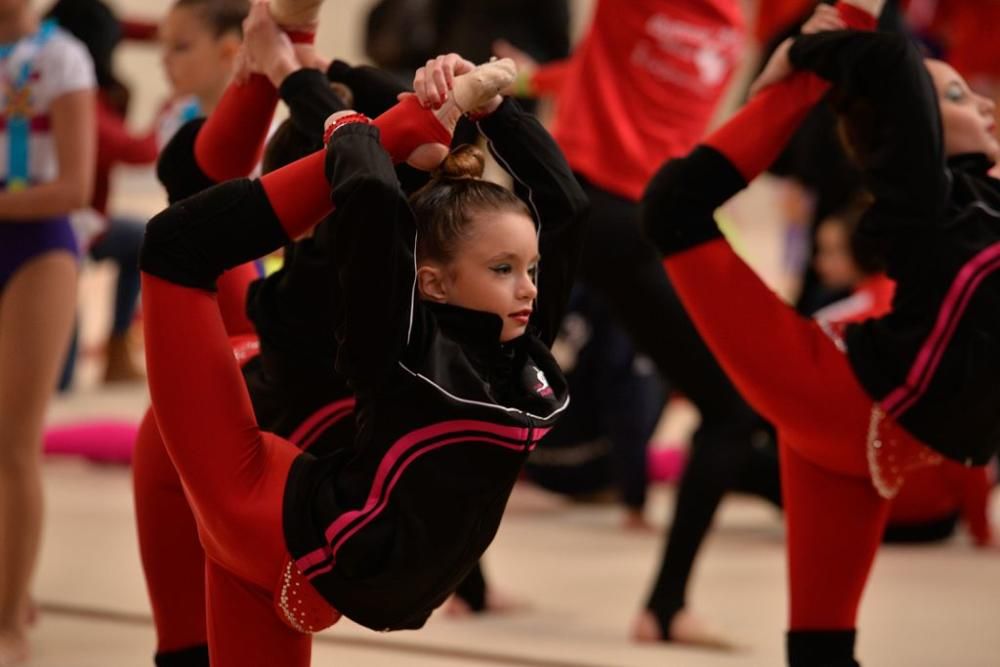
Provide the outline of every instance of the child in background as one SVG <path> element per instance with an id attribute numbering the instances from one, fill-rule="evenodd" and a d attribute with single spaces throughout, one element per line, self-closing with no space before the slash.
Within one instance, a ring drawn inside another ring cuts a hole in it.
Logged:
<path id="1" fill-rule="evenodd" d="M 105 347 L 107 362 L 104 379 L 107 383 L 141 379 L 144 374 L 134 358 L 129 343 L 129 331 L 137 305 L 139 289 L 138 254 L 144 231 L 144 221 L 124 216 L 108 216 L 112 169 L 116 164 L 151 165 L 158 154 L 155 129 L 142 133 L 132 133 L 125 124 L 131 92 L 114 72 L 113 55 L 123 36 L 123 28 L 112 10 L 102 0 L 60 0 L 46 14 L 85 45 L 94 63 L 98 87 L 97 108 L 97 156 L 94 193 L 88 208 L 74 213 L 73 222 L 81 245 L 95 261 L 112 260 L 118 267 L 111 331 Z M 60 384 L 61 389 L 67 389 L 72 381 L 76 357 L 77 339 L 75 335 Z"/>
<path id="2" fill-rule="evenodd" d="M 74 38 L 51 22 L 42 23 L 27 0 L 5 1 L 0 18 L 0 67 L 5 81 L 2 106 L 5 124 L 0 133 L 0 257 L 0 665 L 11 667 L 29 659 L 28 628 L 33 614 L 29 591 L 39 547 L 43 506 L 40 453 L 43 421 L 71 335 L 76 294 L 78 243 L 69 222 L 69 213 L 86 205 L 91 197 L 95 159 L 95 74 L 86 49 Z"/>
<path id="3" fill-rule="evenodd" d="M 163 52 L 163 66 L 175 98 L 164 115 L 159 131 L 158 143 L 162 149 L 177 130 L 189 120 L 210 114 L 217 104 L 234 73 L 242 41 L 242 22 L 249 12 L 249 3 L 245 0 L 177 0 L 166 15 L 160 29 L 160 39 Z"/>

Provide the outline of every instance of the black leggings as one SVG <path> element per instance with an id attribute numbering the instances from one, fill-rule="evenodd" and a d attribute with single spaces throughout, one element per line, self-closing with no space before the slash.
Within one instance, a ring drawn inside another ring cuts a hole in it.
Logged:
<path id="1" fill-rule="evenodd" d="M 723 494 L 739 485 L 744 471 L 757 469 L 745 461 L 754 456 L 754 439 L 762 437 L 762 423 L 732 385 L 694 327 L 668 279 L 655 248 L 641 234 L 637 204 L 600 189 L 579 177 L 591 201 L 590 237 L 584 247 L 579 279 L 602 296 L 639 349 L 653 359 L 665 380 L 695 404 L 703 419 L 693 439 L 691 460 L 682 480 L 659 574 L 647 603 L 665 632 L 674 613 L 684 606 L 684 593 L 695 556 Z M 746 482 L 750 486 L 778 487 L 766 480 Z"/>

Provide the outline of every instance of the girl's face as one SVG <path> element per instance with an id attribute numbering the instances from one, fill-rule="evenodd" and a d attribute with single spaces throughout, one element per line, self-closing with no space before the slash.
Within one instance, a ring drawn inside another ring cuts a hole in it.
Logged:
<path id="1" fill-rule="evenodd" d="M 814 267 L 823 285 L 828 288 L 837 290 L 844 289 L 853 289 L 863 278 L 862 273 L 854 262 L 845 225 L 838 220 L 827 218 L 818 227 L 816 235 L 816 254 L 814 260 Z"/>
<path id="2" fill-rule="evenodd" d="M 471 224 L 469 236 L 460 242 L 451 261 L 443 265 L 428 261 L 418 268 L 418 283 L 424 299 L 497 314 L 503 321 L 500 342 L 507 342 L 525 333 L 537 293 L 535 282 L 539 259 L 536 229 L 533 221 L 522 213 L 510 212 L 490 212 L 478 214 Z"/>
<path id="3" fill-rule="evenodd" d="M 205 99 L 217 98 L 230 80 L 241 41 L 236 33 L 232 33 L 216 36 L 211 26 L 207 25 L 197 11 L 189 7 L 174 7 L 168 13 L 160 28 L 163 66 L 174 92 L 180 95 L 195 95 Z"/>
<path id="4" fill-rule="evenodd" d="M 970 89 L 964 79 L 948 64 L 935 60 L 927 60 L 926 64 L 938 94 L 944 133 L 945 154 L 949 157 L 965 153 L 982 153 L 995 163 L 1000 159 L 1000 143 L 997 139 L 994 111 L 995 104 L 991 99 L 977 94 Z"/>

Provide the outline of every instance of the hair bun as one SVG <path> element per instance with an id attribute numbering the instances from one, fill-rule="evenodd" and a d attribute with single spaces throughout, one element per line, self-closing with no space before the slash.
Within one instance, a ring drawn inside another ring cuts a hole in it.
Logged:
<path id="1" fill-rule="evenodd" d="M 470 144 L 463 144 L 454 149 L 437 168 L 432 175 L 434 179 L 443 180 L 477 179 L 482 177 L 486 161 L 485 154 L 477 147 Z"/>

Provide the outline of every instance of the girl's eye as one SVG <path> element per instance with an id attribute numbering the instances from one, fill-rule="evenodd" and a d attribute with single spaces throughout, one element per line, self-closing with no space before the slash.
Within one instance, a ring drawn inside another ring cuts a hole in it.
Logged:
<path id="1" fill-rule="evenodd" d="M 533 265 L 528 268 L 528 273 L 531 278 L 533 282 L 537 279 L 538 265 Z"/>
<path id="2" fill-rule="evenodd" d="M 952 83 L 946 88 L 945 95 L 946 99 L 953 102 L 959 102 L 963 99 L 965 95 L 964 91 L 960 85 L 956 83 Z"/>
<path id="3" fill-rule="evenodd" d="M 509 274 L 512 269 L 511 265 L 507 264 L 503 264 L 497 266 L 491 267 L 491 270 L 498 274 L 503 275 Z"/>

